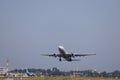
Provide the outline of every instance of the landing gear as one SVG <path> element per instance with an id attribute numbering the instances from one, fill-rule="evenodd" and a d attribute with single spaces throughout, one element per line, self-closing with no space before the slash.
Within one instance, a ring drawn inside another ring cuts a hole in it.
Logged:
<path id="1" fill-rule="evenodd" d="M 59 60 L 60 61 L 62 61 L 60 57 Z"/>

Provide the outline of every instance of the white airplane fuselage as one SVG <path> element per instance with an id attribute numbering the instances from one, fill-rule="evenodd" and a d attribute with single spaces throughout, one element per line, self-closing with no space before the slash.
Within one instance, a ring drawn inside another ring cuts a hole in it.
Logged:
<path id="1" fill-rule="evenodd" d="M 68 61 L 72 61 L 71 57 L 68 56 L 66 51 L 65 50 L 63 46 L 59 46 L 58 48 L 60 55 L 61 56 L 59 60 L 61 61 L 61 57 Z"/>

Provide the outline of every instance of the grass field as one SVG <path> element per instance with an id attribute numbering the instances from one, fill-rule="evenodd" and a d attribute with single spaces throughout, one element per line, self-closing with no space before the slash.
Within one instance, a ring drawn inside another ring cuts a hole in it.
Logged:
<path id="1" fill-rule="evenodd" d="M 74 78 L 76 77 L 28 77 L 26 78 L 14 78 L 14 80 L 120 80 L 120 78 L 92 78 L 78 77 Z M 0 78 L 0 80 L 5 80 L 5 78 Z"/>

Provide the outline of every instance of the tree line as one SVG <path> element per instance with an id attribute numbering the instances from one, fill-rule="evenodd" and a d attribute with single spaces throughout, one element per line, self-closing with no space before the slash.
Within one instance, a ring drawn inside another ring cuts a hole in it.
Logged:
<path id="1" fill-rule="evenodd" d="M 45 69 L 47 70 L 43 69 L 39 69 L 31 68 L 27 70 L 34 73 L 38 76 L 42 76 L 40 75 L 49 76 L 68 76 L 72 75 L 84 77 L 116 77 L 120 78 L 120 71 L 118 70 L 116 70 L 112 72 L 108 72 L 104 71 L 102 72 L 98 72 L 94 70 L 90 70 L 78 71 L 60 71 L 58 68 L 54 67 L 51 69 Z M 15 73 L 26 73 L 26 69 L 13 69 L 15 70 L 11 70 L 10 72 Z"/>

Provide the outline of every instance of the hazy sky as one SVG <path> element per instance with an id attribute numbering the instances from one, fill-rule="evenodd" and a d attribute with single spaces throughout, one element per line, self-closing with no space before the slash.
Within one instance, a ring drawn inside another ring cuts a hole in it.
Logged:
<path id="1" fill-rule="evenodd" d="M 54 67 L 56 67 L 61 70 L 78 70 L 95 69 L 99 71 L 107 71 L 120 70 L 120 0 L 0 0 L 0 66 L 5 66 L 6 58 L 10 59 L 9 60 L 9 67 L 10 69 L 19 68 L 39 68 L 46 69 Z M 41 54 L 47 54 L 58 53 L 58 49 L 57 49 L 59 45 L 63 45 L 68 52 L 87 53 L 85 52 L 94 53 L 98 54 L 95 56 L 85 57 L 80 57 L 81 61 L 71 62 L 59 62 L 59 60 L 55 58 L 41 56 Z"/>

